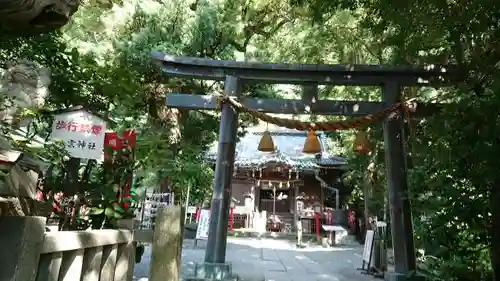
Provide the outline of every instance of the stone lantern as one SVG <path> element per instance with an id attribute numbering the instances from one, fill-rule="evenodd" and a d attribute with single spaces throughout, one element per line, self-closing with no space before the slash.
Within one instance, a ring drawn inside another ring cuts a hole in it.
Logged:
<path id="1" fill-rule="evenodd" d="M 322 206 L 319 202 L 315 202 L 312 207 L 313 207 L 314 212 L 317 214 L 321 214 L 322 212 Z"/>

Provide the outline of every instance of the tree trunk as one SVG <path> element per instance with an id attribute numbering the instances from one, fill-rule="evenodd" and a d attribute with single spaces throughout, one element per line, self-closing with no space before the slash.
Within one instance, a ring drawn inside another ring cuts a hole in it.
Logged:
<path id="1" fill-rule="evenodd" d="M 494 280 L 500 280 L 500 189 L 500 185 L 498 184 L 492 188 L 491 195 L 491 202 L 492 222 L 490 230 L 491 243 L 490 252 L 491 263 L 493 271 L 494 276 Z"/>
<path id="2" fill-rule="evenodd" d="M 373 223 L 375 218 L 375 214 L 373 211 L 373 200 L 375 200 L 373 193 L 374 184 L 376 180 L 377 165 L 375 153 L 372 153 L 369 160 L 364 177 L 363 189 L 364 203 L 365 231 L 374 229 Z"/>
<path id="3" fill-rule="evenodd" d="M 53 31 L 67 24 L 71 17 L 77 10 L 80 4 L 80 0 L 0 0 L 0 30 L 5 33 L 17 36 L 32 35 Z"/>

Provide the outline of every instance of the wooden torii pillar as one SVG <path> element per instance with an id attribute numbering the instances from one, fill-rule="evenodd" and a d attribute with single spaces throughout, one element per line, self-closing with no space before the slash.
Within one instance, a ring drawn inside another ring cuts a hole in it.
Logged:
<path id="1" fill-rule="evenodd" d="M 325 65 L 249 63 L 232 61 L 224 61 L 185 57 L 178 57 L 154 51 L 152 57 L 165 73 L 171 76 L 211 80 L 225 81 L 224 95 L 239 97 L 239 101 L 247 107 L 266 113 L 331 115 L 346 116 L 362 116 L 378 112 L 393 105 L 401 100 L 401 87 L 406 86 L 442 86 L 452 84 L 453 72 L 443 67 L 424 67 L 369 65 Z M 387 166 L 388 192 L 395 263 L 395 272 L 389 275 L 389 280 L 404 280 L 407 273 L 415 270 L 416 266 L 410 201 L 406 195 L 408 190 L 406 155 L 404 148 L 404 123 L 402 112 L 387 117 L 384 123 L 384 137 Z M 222 104 L 218 150 L 216 163 L 208 241 L 205 256 L 205 275 L 197 278 L 225 279 L 224 270 L 231 185 L 234 165 L 238 113 L 228 104 Z M 382 90 L 382 102 L 323 100 L 317 100 L 317 85 L 379 86 Z M 293 84 L 306 86 L 307 92 L 301 100 L 243 98 L 240 91 L 242 83 L 279 84 Z M 183 94 L 168 94 L 166 98 L 167 106 L 176 108 L 200 110 L 215 110 L 217 106 L 217 97 Z M 437 111 L 440 106 L 435 104 L 418 104 L 412 116 L 423 117 Z"/>

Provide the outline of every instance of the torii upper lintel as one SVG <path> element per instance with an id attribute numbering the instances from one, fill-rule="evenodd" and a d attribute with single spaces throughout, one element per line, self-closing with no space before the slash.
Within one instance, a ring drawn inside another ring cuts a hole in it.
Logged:
<path id="1" fill-rule="evenodd" d="M 153 51 L 152 56 L 154 61 L 168 74 L 180 77 L 214 80 L 224 80 L 226 76 L 237 76 L 243 83 L 277 84 L 299 84 L 312 83 L 322 85 L 344 85 L 379 86 L 387 82 L 397 81 L 400 86 L 440 86 L 453 85 L 460 76 L 455 66 L 432 65 L 419 67 L 413 66 L 367 65 L 347 65 L 307 64 L 275 64 L 216 60 L 200 58 L 174 56 L 160 52 Z"/>

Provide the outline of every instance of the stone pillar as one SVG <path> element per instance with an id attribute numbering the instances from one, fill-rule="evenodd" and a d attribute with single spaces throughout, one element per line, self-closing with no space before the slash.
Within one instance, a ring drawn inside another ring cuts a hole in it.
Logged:
<path id="1" fill-rule="evenodd" d="M 134 269 L 136 251 L 137 243 L 133 239 L 127 243 L 118 245 L 117 254 L 116 267 L 114 271 L 114 281 L 132 281 L 133 277 L 133 267 Z M 133 233 L 137 228 L 139 221 L 135 219 L 123 219 L 117 222 L 120 228 L 128 229 Z"/>
<path id="2" fill-rule="evenodd" d="M 40 253 L 43 247 L 45 231 L 45 224 L 46 218 L 42 217 L 27 217 L 5 216 L 0 218 L 0 262 L 1 266 L 0 273 L 0 281 L 35 281 L 40 257 Z"/>
<path id="3" fill-rule="evenodd" d="M 149 277 L 149 281 L 180 281 L 181 257 L 183 240 L 184 220 L 184 208 L 177 206 L 173 206 L 171 207 L 159 209 L 156 217 L 152 245 L 152 253 Z"/>

